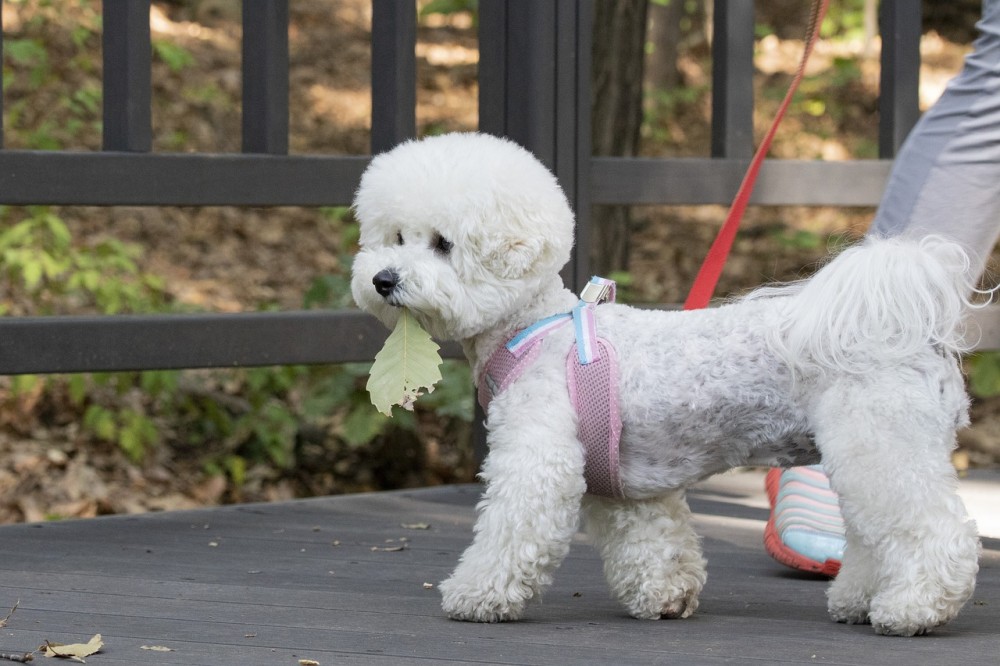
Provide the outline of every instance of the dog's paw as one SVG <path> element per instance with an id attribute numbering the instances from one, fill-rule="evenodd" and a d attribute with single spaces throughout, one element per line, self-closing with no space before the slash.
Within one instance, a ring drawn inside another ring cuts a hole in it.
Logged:
<path id="1" fill-rule="evenodd" d="M 697 610 L 699 603 L 697 596 L 697 591 L 690 591 L 683 598 L 672 600 L 662 604 L 659 617 L 661 619 L 681 619 L 689 617 Z"/>
<path id="2" fill-rule="evenodd" d="M 974 592 L 980 547 L 974 523 L 959 523 L 949 535 L 945 525 L 940 526 L 935 538 L 926 537 L 911 551 L 916 554 L 905 559 L 899 558 L 893 562 L 893 576 L 883 583 L 871 600 L 870 619 L 875 632 L 885 635 L 913 636 L 925 634 L 955 618 Z"/>
<path id="3" fill-rule="evenodd" d="M 834 580 L 827 593 L 828 601 L 828 613 L 834 621 L 846 624 L 865 624 L 869 622 L 870 596 L 862 586 L 848 584 L 846 575 L 842 581 L 839 577 Z"/>
<path id="4" fill-rule="evenodd" d="M 945 624 L 954 618 L 963 606 L 964 598 L 948 598 L 939 585 L 916 585 L 899 593 L 882 593 L 873 598 L 870 615 L 870 621 L 875 632 L 882 635 L 905 636 L 923 635 L 931 632 L 935 627 Z"/>
<path id="5" fill-rule="evenodd" d="M 875 632 L 881 635 L 902 636 L 906 637 L 926 634 L 947 620 L 939 618 L 937 613 L 929 609 L 910 609 L 909 612 L 898 609 L 882 608 L 873 608 L 870 617 L 871 624 Z"/>
<path id="6" fill-rule="evenodd" d="M 838 623 L 851 624 L 866 624 L 870 622 L 868 605 L 833 604 L 832 602 L 828 604 L 828 612 L 831 618 Z"/>
<path id="7" fill-rule="evenodd" d="M 522 595 L 511 596 L 501 593 L 502 587 L 491 586 L 488 581 L 479 581 L 469 584 L 452 577 L 440 584 L 439 589 L 442 595 L 442 609 L 450 619 L 462 621 L 490 623 L 513 621 L 521 617 L 528 599 Z"/>
<path id="8" fill-rule="evenodd" d="M 699 604 L 698 597 L 705 581 L 704 569 L 695 567 L 688 570 L 678 570 L 668 577 L 659 581 L 647 580 L 638 585 L 634 586 L 631 594 L 620 595 L 619 599 L 633 618 L 654 620 L 661 619 L 682 619 L 691 616 L 697 609 Z"/>

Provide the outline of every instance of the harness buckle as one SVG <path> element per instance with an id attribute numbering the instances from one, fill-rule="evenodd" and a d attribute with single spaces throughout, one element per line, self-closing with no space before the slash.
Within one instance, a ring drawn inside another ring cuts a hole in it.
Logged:
<path id="1" fill-rule="evenodd" d="M 584 303 L 591 304 L 599 304 L 610 299 L 615 285 L 613 281 L 602 278 L 594 277 L 585 286 L 580 294 L 580 298 Z"/>

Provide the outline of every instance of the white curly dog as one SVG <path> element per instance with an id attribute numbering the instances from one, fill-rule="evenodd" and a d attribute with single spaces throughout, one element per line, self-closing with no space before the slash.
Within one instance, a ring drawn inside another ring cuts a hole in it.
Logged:
<path id="1" fill-rule="evenodd" d="M 705 563 L 684 496 L 688 485 L 734 466 L 822 463 L 841 499 L 848 543 L 841 571 L 827 591 L 830 616 L 841 623 L 871 623 L 879 634 L 918 635 L 954 618 L 974 590 L 980 546 L 976 530 L 956 492 L 956 476 L 950 461 L 956 430 L 967 423 L 967 403 L 957 353 L 962 347 L 961 322 L 971 291 L 966 254 L 955 244 L 931 237 L 916 240 L 867 240 L 841 253 L 807 282 L 761 290 L 723 307 L 688 312 L 654 311 L 607 303 L 594 308 L 597 332 L 619 352 L 618 396 L 621 428 L 619 458 L 621 498 L 587 495 L 578 415 L 568 391 L 567 356 L 574 343 L 574 326 L 557 327 L 540 343 L 538 356 L 488 405 L 488 455 L 480 475 L 486 484 L 471 543 L 451 577 L 440 585 L 444 611 L 453 619 L 484 622 L 516 620 L 547 584 L 568 550 L 582 515 L 601 555 L 612 593 L 634 618 L 681 618 L 693 614 L 706 578 Z M 453 134 L 405 143 L 375 158 L 363 175 L 354 205 L 360 224 L 360 250 L 353 267 L 352 291 L 357 304 L 392 328 L 403 306 L 435 337 L 460 341 L 477 378 L 489 359 L 516 332 L 553 315 L 570 312 L 579 302 L 559 277 L 573 243 L 574 217 L 554 176 L 529 153 L 510 141 L 479 134 Z"/>

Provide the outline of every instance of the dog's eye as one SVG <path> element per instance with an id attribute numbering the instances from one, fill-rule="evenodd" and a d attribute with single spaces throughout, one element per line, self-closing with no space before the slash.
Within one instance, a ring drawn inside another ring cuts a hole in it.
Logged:
<path id="1" fill-rule="evenodd" d="M 448 255 L 453 247 L 453 243 L 439 234 L 435 236 L 434 243 L 434 250 L 444 255 Z"/>
<path id="2" fill-rule="evenodd" d="M 397 245 L 402 245 L 404 244 L 404 240 L 401 232 L 397 230 L 396 239 Z"/>

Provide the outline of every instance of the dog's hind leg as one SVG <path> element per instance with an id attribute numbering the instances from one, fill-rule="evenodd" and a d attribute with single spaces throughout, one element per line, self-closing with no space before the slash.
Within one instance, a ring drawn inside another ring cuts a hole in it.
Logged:
<path id="1" fill-rule="evenodd" d="M 575 436 L 576 421 L 568 408 L 565 415 L 554 407 L 549 410 L 549 422 L 526 417 L 491 425 L 489 455 L 484 463 L 481 475 L 487 486 L 479 506 L 473 543 L 468 547 L 451 577 L 440 584 L 443 609 L 451 619 L 482 622 L 499 622 L 519 619 L 528 601 L 551 582 L 552 574 L 566 555 L 579 525 L 580 502 L 585 490 L 582 447 Z"/>
<path id="2" fill-rule="evenodd" d="M 840 380 L 817 400 L 813 417 L 816 439 L 833 487 L 840 496 L 848 538 L 842 569 L 827 593 L 832 618 L 848 623 L 870 620 L 877 633 L 899 635 L 923 634 L 953 618 L 973 592 L 978 568 L 979 543 L 974 523 L 970 521 L 956 492 L 957 480 L 949 458 L 957 425 L 964 419 L 962 409 L 955 410 L 947 377 L 938 386 L 923 373 L 898 374 L 892 385 L 854 375 Z"/>
<path id="3" fill-rule="evenodd" d="M 690 616 L 697 608 L 699 594 L 706 580 L 706 563 L 702 555 L 699 541 L 690 524 L 690 511 L 681 490 L 661 498 L 641 501 L 607 499 L 587 496 L 583 502 L 586 527 L 603 559 L 605 574 L 613 595 L 633 617 L 641 619 L 680 618 Z"/>

